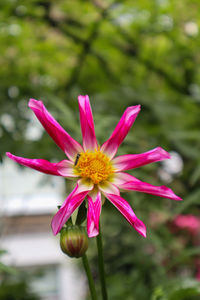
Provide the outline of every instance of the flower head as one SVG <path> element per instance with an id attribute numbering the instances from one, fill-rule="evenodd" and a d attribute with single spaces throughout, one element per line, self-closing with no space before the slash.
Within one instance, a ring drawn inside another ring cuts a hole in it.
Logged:
<path id="1" fill-rule="evenodd" d="M 120 212 L 124 216 L 131 226 L 135 228 L 142 236 L 146 237 L 146 228 L 142 221 L 138 219 L 127 201 L 121 197 L 120 192 L 132 190 L 146 193 L 175 200 L 183 200 L 174 194 L 172 190 L 164 186 L 156 186 L 143 182 L 124 171 L 146 165 L 147 164 L 170 158 L 170 155 L 160 147 L 158 147 L 142 154 L 131 154 L 114 157 L 120 145 L 126 137 L 140 110 L 140 105 L 128 107 L 123 114 L 119 122 L 108 140 L 100 147 L 97 142 L 94 126 L 92 112 L 88 96 L 78 96 L 80 116 L 80 121 L 83 140 L 83 146 L 73 139 L 57 122 L 49 113 L 42 102 L 32 99 L 29 102 L 29 106 L 33 111 L 45 129 L 55 142 L 65 153 L 68 158 L 57 163 L 52 163 L 46 160 L 40 159 L 29 159 L 15 156 L 10 153 L 6 153 L 8 157 L 21 164 L 47 174 L 61 176 L 78 180 L 74 189 L 68 196 L 52 220 L 52 230 L 55 235 L 59 232 L 75 210 L 80 206 L 82 202 L 86 199 L 87 203 L 87 231 L 89 237 L 93 237 L 99 234 L 99 221 L 102 204 L 101 195 L 103 194 Z"/>

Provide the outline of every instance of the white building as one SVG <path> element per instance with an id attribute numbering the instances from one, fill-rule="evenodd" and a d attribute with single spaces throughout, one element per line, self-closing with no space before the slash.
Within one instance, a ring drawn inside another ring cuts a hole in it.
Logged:
<path id="1" fill-rule="evenodd" d="M 57 206 L 63 202 L 66 196 L 63 192 L 64 188 L 63 178 L 54 176 L 45 175 L 33 170 L 24 167 L 20 169 L 18 165 L 9 159 L 5 159 L 5 161 L 0 167 L 0 205 L 1 219 L 0 217 L 1 229 L 0 248 L 8 250 L 8 254 L 2 257 L 4 263 L 23 269 L 30 273 L 36 270 L 42 270 L 44 276 L 34 279 L 31 283 L 32 288 L 40 295 L 42 300 L 81 300 L 85 299 L 87 285 L 85 277 L 80 271 L 77 266 L 77 260 L 69 258 L 62 253 L 59 246 L 59 237 L 54 237 L 51 231 L 50 223 L 53 215 L 57 211 Z"/>

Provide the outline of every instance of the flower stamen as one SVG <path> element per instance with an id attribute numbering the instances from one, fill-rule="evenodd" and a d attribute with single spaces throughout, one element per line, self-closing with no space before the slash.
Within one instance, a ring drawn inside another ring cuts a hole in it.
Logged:
<path id="1" fill-rule="evenodd" d="M 101 182 L 101 181 L 105 181 L 108 177 L 110 175 L 114 172 L 114 170 L 111 163 L 109 158 L 103 153 L 98 149 L 93 152 L 88 151 L 80 153 L 80 156 L 76 165 L 74 166 L 76 173 L 78 173 L 80 177 L 89 178 L 93 181 L 94 184 L 97 184 Z"/>

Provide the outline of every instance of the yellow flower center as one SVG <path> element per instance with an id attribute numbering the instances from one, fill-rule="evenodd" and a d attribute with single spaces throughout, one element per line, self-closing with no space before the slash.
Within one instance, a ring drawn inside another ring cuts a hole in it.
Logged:
<path id="1" fill-rule="evenodd" d="M 98 149 L 99 150 L 95 150 L 95 152 L 90 152 L 86 151 L 79 154 L 76 159 L 74 169 L 75 167 L 75 172 L 80 176 L 85 178 L 89 178 L 94 182 L 92 183 L 97 184 L 107 179 L 109 175 L 111 175 L 114 171 L 114 170 L 110 161 L 108 157 Z"/>

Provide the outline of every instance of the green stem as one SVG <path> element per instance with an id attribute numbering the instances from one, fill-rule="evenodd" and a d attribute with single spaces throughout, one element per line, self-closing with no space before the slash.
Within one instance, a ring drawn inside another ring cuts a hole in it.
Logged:
<path id="1" fill-rule="evenodd" d="M 86 254 L 85 253 L 82 257 L 82 260 L 83 264 L 88 280 L 89 287 L 91 295 L 92 300 L 97 300 L 97 298 L 95 286 L 93 278 L 91 272 L 88 261 Z"/>
<path id="2" fill-rule="evenodd" d="M 97 243 L 98 253 L 98 263 L 100 276 L 101 286 L 102 294 L 102 298 L 103 300 L 107 300 L 108 299 L 107 294 L 106 286 L 105 275 L 104 266 L 103 251 L 102 240 L 100 224 L 99 222 L 99 234 L 96 239 Z"/>

